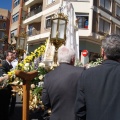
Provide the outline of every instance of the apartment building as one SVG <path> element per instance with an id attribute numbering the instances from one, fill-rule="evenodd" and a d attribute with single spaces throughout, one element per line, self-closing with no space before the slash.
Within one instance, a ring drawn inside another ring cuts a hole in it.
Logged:
<path id="1" fill-rule="evenodd" d="M 50 35 L 51 23 L 51 16 L 57 12 L 59 7 L 60 7 L 62 1 L 69 1 L 72 3 L 78 23 L 79 46 L 79 50 L 81 51 L 86 48 L 89 52 L 89 54 L 96 53 L 100 53 L 101 38 L 107 33 L 112 34 L 110 33 L 115 33 L 120 34 L 120 1 L 118 0 L 13 0 L 12 11 L 11 30 L 11 34 L 17 35 L 21 33 L 22 31 L 26 31 L 28 35 L 27 40 L 29 51 L 29 52 L 32 51 L 45 41 L 49 36 Z"/>
<path id="2" fill-rule="evenodd" d="M 107 32 L 107 34 L 111 34 L 115 33 L 120 35 L 120 0 L 83 0 L 76 0 L 73 4 L 75 11 L 77 19 L 78 17 L 78 22 L 80 46 L 80 51 L 84 49 L 87 49 L 89 52 L 89 54 L 95 53 L 99 53 L 100 51 L 101 39 Z"/>
<path id="3" fill-rule="evenodd" d="M 9 36 L 9 32 L 10 22 L 10 11 L 9 11 L 5 9 L 0 8 L 0 57 L 3 57 L 3 54 L 6 49 L 7 51 L 7 45 L 4 45 L 3 43 L 3 39 L 4 35 L 5 35 Z"/>
<path id="4" fill-rule="evenodd" d="M 23 16 L 25 16 L 25 14 L 27 11 L 27 7 L 24 7 L 24 0 L 12 0 L 12 7 L 11 14 L 10 25 L 10 29 L 9 42 L 11 42 L 11 36 L 18 36 L 21 32 L 25 32 L 26 30 L 26 26 L 22 24 L 23 20 Z M 15 42 L 17 41 L 13 40 L 13 44 L 17 43 Z"/>

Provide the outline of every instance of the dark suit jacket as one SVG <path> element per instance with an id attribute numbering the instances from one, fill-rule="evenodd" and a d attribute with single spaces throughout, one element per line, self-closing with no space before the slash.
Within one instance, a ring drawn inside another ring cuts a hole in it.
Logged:
<path id="1" fill-rule="evenodd" d="M 75 110 L 77 115 L 78 117 L 79 115 L 79 120 L 120 120 L 120 63 L 115 61 L 109 60 L 105 60 L 102 65 L 88 69 L 82 73 L 81 78 L 79 81 L 78 86 L 76 104 L 75 103 L 76 108 Z"/>
<path id="2" fill-rule="evenodd" d="M 5 60 L 3 61 L 2 62 L 2 67 L 1 68 L 2 74 L 6 74 L 10 71 L 11 67 L 7 61 Z"/>
<path id="3" fill-rule="evenodd" d="M 2 89 L 0 89 L 0 120 L 8 120 L 9 116 L 8 113 L 9 115 L 9 106 L 12 93 L 12 90 L 11 92 L 12 88 L 9 84 L 8 86 Z M 9 72 L 11 68 L 11 67 L 8 63 L 7 61 L 2 61 L 2 66 L 0 68 L 0 73 L 1 71 L 0 75 L 7 74 L 7 72 Z"/>
<path id="4" fill-rule="evenodd" d="M 64 64 L 62 64 L 54 70 L 50 72 L 45 76 L 44 83 L 44 88 L 42 94 L 42 100 L 44 105 L 50 107 L 51 107 L 52 113 L 50 117 L 50 120 L 75 120 L 74 107 L 76 95 L 77 89 L 77 82 L 79 78 L 80 80 L 80 75 L 83 70 L 83 68 L 77 67 L 75 67 L 71 65 L 63 63 Z"/>

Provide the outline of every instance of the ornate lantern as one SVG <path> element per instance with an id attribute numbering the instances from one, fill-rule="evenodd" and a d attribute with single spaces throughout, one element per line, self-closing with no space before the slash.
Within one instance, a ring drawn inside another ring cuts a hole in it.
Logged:
<path id="1" fill-rule="evenodd" d="M 22 33 L 18 35 L 19 36 L 15 38 L 16 40 L 16 49 L 18 53 L 19 57 L 19 62 L 22 58 L 25 50 L 26 50 L 26 46 L 27 40 L 26 42 L 27 36 L 28 35 L 24 32 L 22 32 Z"/>
<path id="2" fill-rule="evenodd" d="M 55 14 L 51 20 L 51 30 L 50 39 L 51 43 L 55 46 L 55 53 L 54 58 L 54 62 L 57 66 L 57 52 L 59 47 L 63 44 L 65 44 L 66 38 L 66 29 L 68 18 L 65 14 L 64 16 L 64 13 L 58 13 L 56 16 Z"/>

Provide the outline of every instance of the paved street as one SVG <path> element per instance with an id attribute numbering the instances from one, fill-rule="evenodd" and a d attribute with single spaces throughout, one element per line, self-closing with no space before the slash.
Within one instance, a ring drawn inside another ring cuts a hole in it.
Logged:
<path id="1" fill-rule="evenodd" d="M 16 102 L 14 114 L 10 117 L 10 120 L 22 120 L 22 104 L 20 96 L 19 97 L 17 93 L 16 98 Z M 37 111 L 38 112 L 33 111 L 31 112 L 30 113 L 30 117 L 29 115 L 30 119 L 31 120 L 43 120 L 41 116 L 41 112 Z"/>

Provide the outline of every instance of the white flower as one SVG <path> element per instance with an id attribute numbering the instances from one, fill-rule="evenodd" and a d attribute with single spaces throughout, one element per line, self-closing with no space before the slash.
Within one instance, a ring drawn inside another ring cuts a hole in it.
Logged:
<path id="1" fill-rule="evenodd" d="M 39 79 L 42 80 L 44 76 L 42 74 L 41 76 L 40 74 Z"/>
<path id="2" fill-rule="evenodd" d="M 19 85 L 23 85 L 23 81 L 22 83 L 21 81 Z"/>
<path id="3" fill-rule="evenodd" d="M 39 87 L 43 87 L 44 82 L 39 82 L 38 85 Z"/>
<path id="4" fill-rule="evenodd" d="M 30 64 L 29 63 L 25 63 L 25 65 L 27 68 Z"/>
<path id="5" fill-rule="evenodd" d="M 45 64 L 43 63 L 39 63 L 39 67 L 45 67 Z"/>
<path id="6" fill-rule="evenodd" d="M 31 84 L 31 88 L 34 89 L 35 88 L 35 84 Z"/>
<path id="7" fill-rule="evenodd" d="M 24 67 L 25 72 L 26 71 L 29 71 L 29 68 L 30 64 L 28 63 L 26 63 Z"/>

